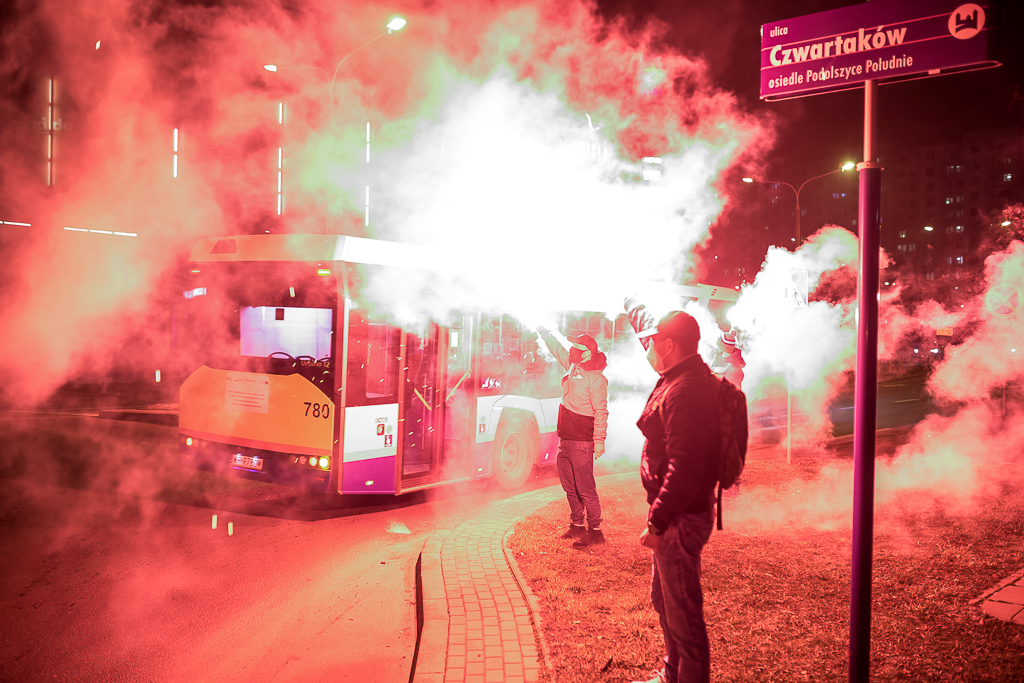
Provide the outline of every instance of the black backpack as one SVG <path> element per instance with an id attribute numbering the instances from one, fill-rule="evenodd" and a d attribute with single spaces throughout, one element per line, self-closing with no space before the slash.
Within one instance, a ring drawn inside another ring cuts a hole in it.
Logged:
<path id="1" fill-rule="evenodd" d="M 717 394 L 717 405 L 720 423 L 720 456 L 717 497 L 717 530 L 723 530 L 722 515 L 722 492 L 737 484 L 744 467 L 749 435 L 746 397 L 742 391 L 730 382 L 720 378 L 716 378 L 719 388 Z"/>

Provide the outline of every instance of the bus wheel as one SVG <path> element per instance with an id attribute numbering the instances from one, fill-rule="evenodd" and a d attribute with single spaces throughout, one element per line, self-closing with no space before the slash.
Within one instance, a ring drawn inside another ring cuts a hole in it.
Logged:
<path id="1" fill-rule="evenodd" d="M 540 441 L 538 428 L 531 419 L 515 417 L 502 422 L 496 434 L 494 442 L 494 456 L 493 476 L 502 489 L 511 491 L 520 488 L 528 479 L 539 451 Z"/>

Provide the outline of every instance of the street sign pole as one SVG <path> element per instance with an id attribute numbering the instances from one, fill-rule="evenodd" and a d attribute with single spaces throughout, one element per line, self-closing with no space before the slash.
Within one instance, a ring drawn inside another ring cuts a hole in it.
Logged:
<path id="1" fill-rule="evenodd" d="M 773 101 L 864 87 L 865 98 L 864 161 L 858 165 L 860 180 L 858 221 L 859 253 L 857 372 L 855 381 L 854 478 L 849 671 L 849 683 L 867 683 L 870 669 L 870 644 L 876 409 L 881 170 L 876 147 L 877 85 L 1000 66 L 990 36 L 993 23 L 987 19 L 995 0 L 876 0 L 824 12 L 763 24 L 761 31 L 761 99 Z"/>
<path id="2" fill-rule="evenodd" d="M 880 231 L 881 164 L 876 161 L 877 83 L 871 79 L 864 82 L 864 159 L 859 165 L 859 204 L 858 217 L 859 251 L 857 368 L 855 379 L 854 429 L 854 485 L 850 615 L 850 635 L 848 679 L 850 683 L 868 683 L 870 667 L 871 586 L 872 580 L 875 447 L 877 384 L 878 292 L 879 273 Z"/>

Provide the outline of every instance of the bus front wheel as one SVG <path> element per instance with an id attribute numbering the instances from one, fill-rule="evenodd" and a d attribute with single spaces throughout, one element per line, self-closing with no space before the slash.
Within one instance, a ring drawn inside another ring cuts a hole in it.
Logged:
<path id="1" fill-rule="evenodd" d="M 493 476 L 502 489 L 510 491 L 520 488 L 526 482 L 536 461 L 540 446 L 539 430 L 532 419 L 520 417 L 514 417 L 502 422 L 497 431 L 494 442 L 494 451 Z"/>

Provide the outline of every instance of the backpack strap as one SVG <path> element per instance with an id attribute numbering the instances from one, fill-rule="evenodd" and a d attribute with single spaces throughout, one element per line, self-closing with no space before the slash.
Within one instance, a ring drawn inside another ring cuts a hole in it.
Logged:
<path id="1" fill-rule="evenodd" d="M 723 520 L 722 501 L 723 491 L 720 481 L 717 488 L 717 530 L 722 531 L 723 529 Z"/>
<path id="2" fill-rule="evenodd" d="M 717 484 L 717 502 L 716 506 L 717 524 L 717 531 L 723 531 L 723 512 L 722 508 L 723 500 L 723 489 L 720 480 Z M 720 395 L 723 390 L 723 386 L 724 379 L 720 377 L 716 377 L 718 385 L 715 398 L 716 412 L 720 405 Z M 719 429 L 721 432 L 721 420 L 719 415 Z M 719 434 L 719 440 L 721 441 L 723 435 Z M 720 471 L 721 473 L 721 463 L 719 463 Z M 723 455 L 719 453 L 719 459 Z"/>

